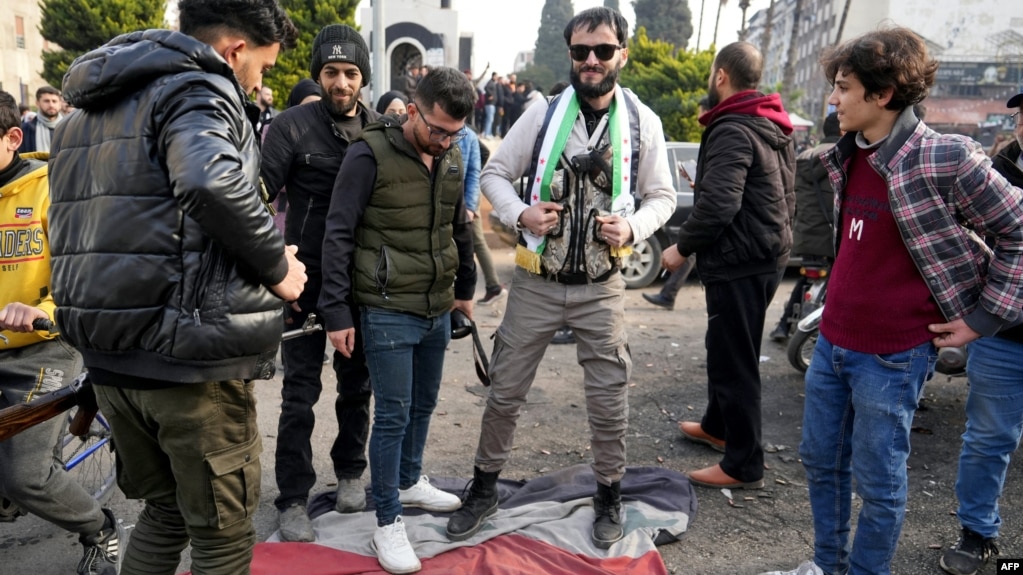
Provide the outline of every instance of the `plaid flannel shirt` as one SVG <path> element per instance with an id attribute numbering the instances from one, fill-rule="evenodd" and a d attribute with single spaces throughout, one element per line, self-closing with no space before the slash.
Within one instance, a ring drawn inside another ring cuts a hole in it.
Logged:
<path id="1" fill-rule="evenodd" d="M 889 201 L 903 241 L 947 321 L 963 318 L 974 331 L 989 336 L 1003 328 L 1019 322 L 1023 305 L 1023 191 L 1013 186 L 994 169 L 980 145 L 968 137 L 938 134 L 917 119 L 911 108 L 906 108 L 898 118 L 889 137 L 869 159 L 869 163 L 887 183 Z M 848 133 L 833 148 L 821 156 L 827 168 L 836 196 L 834 221 L 839 222 L 847 176 L 846 169 L 855 147 L 855 133 Z M 841 244 L 840 227 L 836 226 L 836 255 Z M 980 237 L 989 239 L 994 250 L 988 249 Z"/>

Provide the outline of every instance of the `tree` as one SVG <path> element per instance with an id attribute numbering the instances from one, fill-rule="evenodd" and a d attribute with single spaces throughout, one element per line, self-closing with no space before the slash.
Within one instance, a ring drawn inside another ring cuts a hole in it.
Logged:
<path id="1" fill-rule="evenodd" d="M 802 15 L 804 4 L 804 0 L 796 0 L 793 12 L 793 22 L 790 34 L 790 41 L 786 60 L 783 71 L 782 85 L 786 87 L 791 87 L 795 86 L 795 71 L 798 55 L 798 41 L 801 31 L 802 19 Z M 783 97 L 787 105 L 797 106 L 799 98 L 790 92 L 788 95 L 783 92 Z"/>
<path id="2" fill-rule="evenodd" d="M 556 81 L 569 81 L 570 63 L 564 38 L 564 29 L 574 14 L 571 0 L 546 0 L 541 15 L 541 19 L 534 54 L 534 63 L 536 67 L 542 67 L 548 69 L 551 73 L 551 77 Z"/>
<path id="3" fill-rule="evenodd" d="M 47 0 L 41 3 L 40 34 L 48 41 L 61 47 L 62 49 L 44 51 L 42 77 L 54 87 L 60 87 L 66 70 L 74 59 L 88 51 L 99 47 L 118 35 L 132 31 L 161 27 L 164 13 L 164 0 Z"/>
<path id="4" fill-rule="evenodd" d="M 629 47 L 629 59 L 620 76 L 620 84 L 630 89 L 661 118 L 666 137 L 671 140 L 682 141 L 699 141 L 703 129 L 698 122 L 698 102 L 706 93 L 710 71 L 714 56 L 712 49 L 697 51 L 676 50 L 670 43 L 649 39 L 644 28 L 639 27 Z"/>
<path id="5" fill-rule="evenodd" d="M 641 26 L 645 28 L 649 39 L 663 41 L 673 45 L 678 49 L 686 49 L 693 32 L 692 15 L 687 0 L 635 0 L 633 4 L 637 29 Z"/>
<path id="6" fill-rule="evenodd" d="M 295 48 L 280 52 L 275 65 L 264 77 L 264 84 L 274 90 L 276 107 L 281 107 L 291 90 L 301 79 L 310 77 L 310 66 L 312 43 L 318 32 L 325 26 L 333 24 L 346 24 L 355 28 L 354 14 L 360 0 L 281 0 L 280 4 L 286 10 L 299 32 Z M 371 81 L 384 81 L 381 77 L 366 78 L 367 84 Z M 381 71 L 371 71 L 371 75 L 378 75 Z"/>

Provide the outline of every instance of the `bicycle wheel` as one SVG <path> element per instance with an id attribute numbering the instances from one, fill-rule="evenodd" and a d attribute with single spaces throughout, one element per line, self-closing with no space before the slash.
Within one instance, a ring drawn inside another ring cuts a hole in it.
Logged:
<path id="1" fill-rule="evenodd" d="M 112 448 L 110 425 L 101 413 L 97 413 L 86 436 L 80 438 L 69 433 L 65 434 L 60 455 L 61 463 L 70 476 L 81 485 L 96 499 L 102 503 L 110 496 L 116 480 L 115 453 Z M 77 411 L 77 407 L 70 409 L 67 415 L 69 424 Z"/>

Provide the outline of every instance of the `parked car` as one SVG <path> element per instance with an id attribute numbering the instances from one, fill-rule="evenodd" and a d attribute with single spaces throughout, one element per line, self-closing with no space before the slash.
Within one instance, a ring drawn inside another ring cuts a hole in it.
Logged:
<path id="1" fill-rule="evenodd" d="M 627 288 L 641 288 L 650 285 L 661 273 L 661 254 L 664 248 L 676 241 L 682 224 L 693 210 L 693 189 L 682 175 L 682 163 L 689 160 L 696 161 L 699 149 L 699 143 L 679 142 L 667 142 L 667 153 L 672 172 L 673 186 L 676 191 L 677 205 L 676 210 L 663 227 L 648 238 L 633 245 L 633 253 L 624 260 L 622 272 Z M 494 211 L 489 214 L 489 222 L 493 231 L 509 246 L 514 246 L 517 238 L 515 230 L 502 223 Z"/>

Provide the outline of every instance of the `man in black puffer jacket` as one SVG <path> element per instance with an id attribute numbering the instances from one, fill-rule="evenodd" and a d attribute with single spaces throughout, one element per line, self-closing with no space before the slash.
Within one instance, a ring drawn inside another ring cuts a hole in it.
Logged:
<path id="1" fill-rule="evenodd" d="M 787 262 L 792 243 L 791 224 L 795 206 L 794 187 L 795 157 L 791 135 L 792 125 L 777 94 L 766 96 L 755 90 L 760 81 L 763 59 L 759 51 L 749 43 L 737 42 L 724 47 L 714 60 L 708 93 L 711 109 L 699 119 L 706 126 L 699 153 L 693 212 L 682 225 L 677 244 L 664 250 L 664 266 L 673 271 L 682 265 L 686 257 L 697 254 L 697 266 L 706 290 L 708 328 L 706 337 L 709 402 L 701 422 L 680 422 L 680 432 L 688 439 L 709 445 L 725 454 L 720 464 L 689 473 L 692 484 L 719 488 L 762 487 L 764 474 L 761 426 L 759 356 L 766 311 L 779 283 L 779 271 Z"/>
<path id="2" fill-rule="evenodd" d="M 259 186 L 259 156 L 253 129 L 258 110 L 248 99 L 283 47 L 292 45 L 297 31 L 276 0 L 181 0 L 180 31 L 152 30 L 124 34 L 76 60 L 65 76 L 64 95 L 78 110 L 57 128 L 51 150 L 51 241 L 54 296 L 61 333 L 80 351 L 93 380 L 100 408 L 110 420 L 119 457 L 118 482 L 127 497 L 146 500 L 125 555 L 122 574 L 173 574 L 191 538 L 193 572 L 229 575 L 248 573 L 255 539 L 252 518 L 258 504 L 261 444 L 251 380 L 272 377 L 275 352 L 281 336 L 283 302 L 298 299 L 305 281 L 304 269 L 275 228 Z"/>

